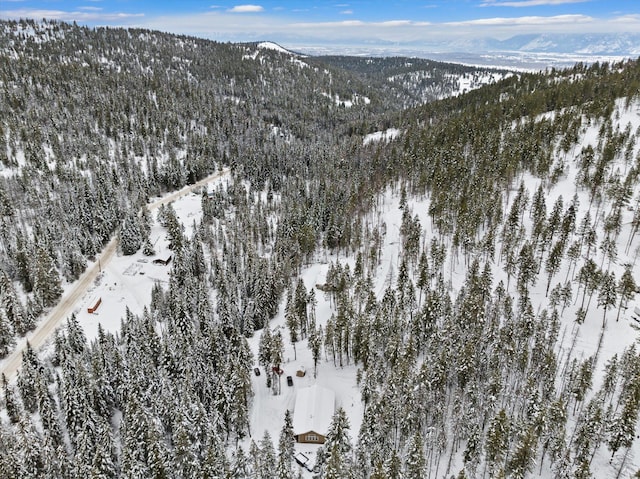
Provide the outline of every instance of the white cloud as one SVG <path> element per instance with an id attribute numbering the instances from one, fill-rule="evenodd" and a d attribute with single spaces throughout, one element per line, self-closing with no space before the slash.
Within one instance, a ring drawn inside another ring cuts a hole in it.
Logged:
<path id="1" fill-rule="evenodd" d="M 255 13 L 264 11 L 263 7 L 259 5 L 245 4 L 247 5 L 237 5 L 227 11 L 234 13 Z"/>
<path id="2" fill-rule="evenodd" d="M 459 26 L 507 26 L 538 25 L 561 24 L 569 24 L 593 22 L 594 20 L 592 17 L 584 15 L 559 15 L 557 16 L 534 16 L 512 17 L 499 17 L 473 20 L 456 22 L 447 22 L 446 25 Z"/>
<path id="3" fill-rule="evenodd" d="M 473 48 L 478 39 L 489 37 L 502 40 L 521 34 L 619 33 L 623 32 L 640 33 L 640 14 L 626 15 L 605 19 L 581 15 L 498 17 L 446 23 L 441 23 L 400 19 L 371 22 L 352 17 L 344 17 L 340 20 L 324 22 L 301 21 L 282 12 L 246 9 L 247 5 L 237 5 L 235 11 L 220 9 L 208 9 L 202 12 L 177 15 L 154 15 L 115 13 L 78 9 L 74 11 L 17 9 L 0 11 L 0 18 L 48 18 L 94 25 L 132 26 L 203 37 L 223 41 L 263 41 L 268 40 L 291 46 L 312 45 L 365 45 L 374 51 L 377 45 L 412 45 L 416 48 L 430 48 L 434 50 L 454 44 L 463 51 Z M 265 12 L 252 16 L 251 12 Z"/>
<path id="4" fill-rule="evenodd" d="M 343 20 L 345 21 L 323 22 L 306 22 L 296 23 L 290 24 L 291 27 L 303 29 L 334 29 L 340 29 L 348 27 L 359 27 L 367 25 L 365 22 L 358 20 Z"/>
<path id="5" fill-rule="evenodd" d="M 417 23 L 407 20 L 392 20 L 390 21 L 378 22 L 377 25 L 390 28 L 415 25 Z"/>
<path id="6" fill-rule="evenodd" d="M 340 12 L 342 15 L 352 15 L 354 13 L 353 10 L 344 10 Z"/>
<path id="7" fill-rule="evenodd" d="M 110 12 L 110 13 L 92 10 L 88 11 L 70 11 L 39 9 L 20 9 L 16 10 L 8 10 L 0 11 L 0 18 L 14 19 L 25 18 L 40 19 L 45 18 L 70 22 L 74 21 L 78 22 L 97 23 L 106 24 L 104 23 L 115 22 L 118 24 L 123 20 L 134 19 L 139 19 L 145 17 L 144 13 L 128 13 Z"/>
<path id="8" fill-rule="evenodd" d="M 509 1 L 497 0 L 488 0 L 479 5 L 483 7 L 489 7 L 493 6 L 500 7 L 520 7 L 543 6 L 583 3 L 591 0 L 513 0 Z"/>
<path id="9" fill-rule="evenodd" d="M 518 34 L 541 33 L 591 33 L 640 32 L 640 16 L 620 17 L 614 20 L 604 20 L 581 15 L 501 17 L 446 23 L 419 22 L 404 19 L 375 22 L 367 22 L 356 19 L 322 22 L 297 21 L 287 17 L 268 13 L 257 16 L 244 16 L 239 20 L 238 14 L 211 10 L 206 13 L 149 17 L 136 22 L 136 26 L 210 38 L 222 41 L 255 41 L 270 40 L 285 44 L 325 44 L 332 43 L 373 45 L 382 42 L 426 44 L 435 44 L 442 41 L 469 41 L 473 39 L 491 37 L 502 40 Z"/>
<path id="10" fill-rule="evenodd" d="M 104 9 L 100 7 L 88 6 L 82 6 L 77 8 L 80 10 L 87 11 L 92 11 L 94 12 L 101 11 Z"/>
<path id="11" fill-rule="evenodd" d="M 630 15 L 625 15 L 611 19 L 612 23 L 640 23 L 640 14 L 628 14 Z"/>

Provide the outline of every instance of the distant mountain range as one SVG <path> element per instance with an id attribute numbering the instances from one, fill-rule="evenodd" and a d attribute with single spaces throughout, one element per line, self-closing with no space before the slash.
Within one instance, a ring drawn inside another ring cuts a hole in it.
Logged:
<path id="1" fill-rule="evenodd" d="M 486 39 L 480 42 L 473 42 L 474 50 L 499 51 L 512 51 L 568 54 L 640 56 L 640 34 L 621 33 L 619 34 L 538 34 L 518 35 L 505 40 Z"/>
<path id="2" fill-rule="evenodd" d="M 517 35 L 504 40 L 489 38 L 465 38 L 437 41 L 419 41 L 402 43 L 386 42 L 355 43 L 342 45 L 328 44 L 316 44 L 312 46 L 297 44 L 294 49 L 315 55 L 339 54 L 361 56 L 405 56 L 427 58 L 434 60 L 472 65 L 497 66 L 508 68 L 522 68 L 536 70 L 553 66 L 558 67 L 567 67 L 579 62 L 609 61 L 619 57 L 635 58 L 640 56 L 640 34 L 632 33 L 602 34 L 529 34 Z"/>
<path id="3" fill-rule="evenodd" d="M 443 52 L 466 52 L 470 53 L 501 52 L 544 53 L 580 55 L 640 56 L 640 34 L 630 33 L 604 34 L 593 33 L 595 34 L 529 34 L 517 35 L 504 40 L 500 40 L 492 38 L 470 38 L 447 40 L 437 42 L 414 42 L 407 46 L 415 47 L 419 46 Z"/>
<path id="4" fill-rule="evenodd" d="M 355 40 L 338 47 L 353 51 L 368 49 L 384 51 L 389 50 L 394 51 L 426 49 L 436 52 L 461 52 L 474 53 L 497 52 L 509 52 L 546 53 L 580 55 L 640 56 L 640 33 L 594 33 L 592 34 L 526 34 L 518 35 L 502 40 L 488 37 L 482 38 L 471 38 L 449 39 L 436 41 L 420 40 L 409 42 L 392 42 L 380 40 L 365 42 Z M 305 49 L 309 46 L 314 50 L 330 50 L 335 51 L 337 45 L 333 42 L 314 42 L 313 46 L 301 39 L 281 39 L 282 44 L 304 45 Z"/>

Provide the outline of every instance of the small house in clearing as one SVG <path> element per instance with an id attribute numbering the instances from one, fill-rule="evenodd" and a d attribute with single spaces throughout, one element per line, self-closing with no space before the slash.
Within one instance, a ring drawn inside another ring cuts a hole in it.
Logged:
<path id="1" fill-rule="evenodd" d="M 293 416 L 293 422 L 294 436 L 297 442 L 302 443 L 312 443 L 323 444 L 325 440 L 335 409 L 335 394 L 332 390 L 316 385 L 299 389 L 297 392 Z"/>
<path id="2" fill-rule="evenodd" d="M 153 260 L 153 264 L 160 265 L 164 265 L 164 266 L 168 265 L 171 261 L 172 260 L 172 256 L 170 254 L 166 259 L 158 258 Z"/>

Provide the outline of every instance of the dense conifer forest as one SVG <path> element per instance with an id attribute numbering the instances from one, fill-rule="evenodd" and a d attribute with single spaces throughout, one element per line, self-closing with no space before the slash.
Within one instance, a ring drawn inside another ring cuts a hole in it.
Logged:
<path id="1" fill-rule="evenodd" d="M 0 22 L 0 357 L 7 355 L 60 298 L 65 284 L 76 280 L 115 234 L 121 255 L 154 254 L 149 231 L 155 220 L 165 229 L 173 257 L 169 282 L 156 284 L 142 314 L 127 312 L 116 335 L 102 330 L 89 340 L 73 314 L 43 354 L 27 346 L 17 379 L 2 377 L 0 397 L 0 478 L 287 478 L 316 476 L 322 478 L 639 477 L 640 354 L 631 316 L 640 278 L 638 231 L 640 224 L 640 61 L 576 66 L 568 70 L 510 74 L 415 59 L 309 58 L 259 44 L 231 44 L 137 29 L 87 28 L 62 22 Z M 255 395 L 251 375 L 257 364 L 266 372 L 283 363 L 288 345 L 310 349 L 315 366 L 352 370 L 363 408 L 357 431 L 339 406 L 311 474 L 295 465 L 293 427 L 287 411 L 278 437 L 250 428 Z M 200 220 L 187 233 L 171 203 L 154 216 L 145 208 L 151 198 L 173 191 L 229 167 L 229 181 L 202 195 Z M 460 95 L 460 74 L 477 78 L 495 73 L 504 79 Z M 310 287 L 301 279 L 307 267 L 322 261 L 328 265 L 324 282 Z M 399 254 L 388 267 L 382 260 L 391 227 L 399 231 Z M 607 332 L 623 326 L 632 340 L 620 350 L 610 351 Z M 600 338 L 588 355 L 577 353 L 587 329 Z M 368 134 L 397 128 L 396 139 L 364 141 Z M 315 313 L 319 301 L 327 301 L 333 313 L 323 318 Z M 391 205 L 398 213 L 399 225 L 383 220 Z"/>

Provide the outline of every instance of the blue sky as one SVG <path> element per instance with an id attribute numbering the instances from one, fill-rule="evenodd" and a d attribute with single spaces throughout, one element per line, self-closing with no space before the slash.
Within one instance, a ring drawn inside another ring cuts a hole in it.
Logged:
<path id="1" fill-rule="evenodd" d="M 440 42 L 462 42 L 485 37 L 504 39 L 518 34 L 537 33 L 600 33 L 625 32 L 640 33 L 640 0 L 634 0 L 391 0 L 352 0 L 320 1 L 252 0 L 248 1 L 192 0 L 171 1 L 159 0 L 0 0 L 0 18 L 51 18 L 91 25 L 133 26 L 194 35 L 225 41 L 275 40 L 285 45 L 340 44 L 382 45 L 389 44 L 436 44 Z"/>

